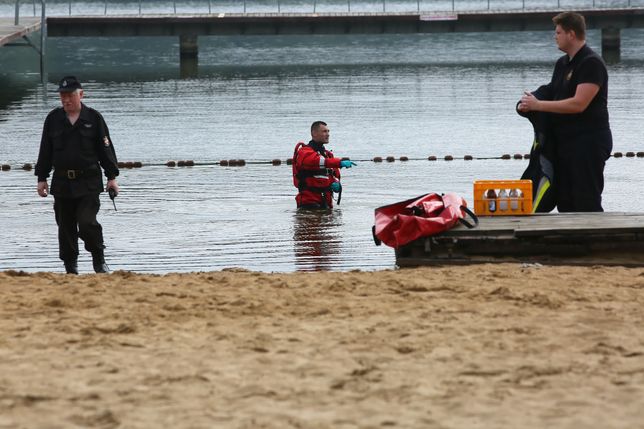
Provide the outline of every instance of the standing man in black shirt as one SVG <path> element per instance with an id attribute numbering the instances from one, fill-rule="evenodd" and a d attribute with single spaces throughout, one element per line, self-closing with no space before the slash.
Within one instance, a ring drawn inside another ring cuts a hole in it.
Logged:
<path id="1" fill-rule="evenodd" d="M 605 164 L 612 150 L 612 138 L 607 107 L 608 83 L 607 69 L 602 58 L 586 45 L 585 36 L 586 27 L 584 17 L 575 12 L 563 12 L 552 18 L 555 25 L 555 38 L 558 48 L 565 53 L 556 63 L 551 82 L 539 88 L 533 93 L 525 92 L 517 109 L 522 112 L 539 111 L 549 113 L 548 118 L 556 149 L 555 164 L 555 184 L 557 192 L 557 207 L 559 212 L 602 212 L 601 197 L 604 185 L 603 173 Z"/>
<path id="2" fill-rule="evenodd" d="M 79 252 L 78 245 L 78 236 L 84 241 L 85 249 L 92 254 L 93 268 L 96 273 L 108 273 L 108 268 L 105 262 L 102 229 L 96 218 L 100 205 L 99 195 L 103 190 L 103 182 L 101 176 L 101 166 L 107 179 L 106 189 L 112 189 L 118 194 L 119 188 L 115 178 L 119 173 L 115 152 L 109 134 L 109 130 L 100 113 L 82 103 L 83 91 L 81 84 L 74 76 L 66 76 L 60 81 L 58 90 L 62 105 L 49 113 L 45 121 L 35 173 L 38 178 L 38 194 L 42 197 L 46 197 L 50 191 L 54 198 L 54 211 L 58 227 L 59 257 L 63 261 L 67 274 L 78 274 L 77 260 Z M 50 190 L 47 181 L 53 166 L 54 171 Z"/>

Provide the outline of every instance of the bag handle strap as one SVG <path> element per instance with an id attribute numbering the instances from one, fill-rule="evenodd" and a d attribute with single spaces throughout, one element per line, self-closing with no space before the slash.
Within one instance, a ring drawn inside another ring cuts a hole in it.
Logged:
<path id="1" fill-rule="evenodd" d="M 376 245 L 376 246 L 380 246 L 382 242 L 381 241 L 376 235 L 375 228 L 376 230 L 376 226 L 374 224 L 372 227 L 372 236 L 374 241 Z"/>
<path id="2" fill-rule="evenodd" d="M 471 229 L 479 225 L 479 220 L 478 218 L 470 209 L 463 205 L 462 206 L 461 204 L 460 209 L 470 216 L 474 222 L 474 225 L 468 221 L 463 218 L 459 218 L 459 222 L 466 226 L 466 227 Z"/>

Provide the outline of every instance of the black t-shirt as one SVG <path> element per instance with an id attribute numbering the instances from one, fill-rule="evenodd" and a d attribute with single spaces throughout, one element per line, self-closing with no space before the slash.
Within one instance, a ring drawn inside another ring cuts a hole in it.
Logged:
<path id="1" fill-rule="evenodd" d="M 555 100 L 560 100 L 574 97 L 578 84 L 589 83 L 598 85 L 600 89 L 587 108 L 583 112 L 576 114 L 552 114 L 551 118 L 555 133 L 560 134 L 576 134 L 590 130 L 609 129 L 609 116 L 607 107 L 608 85 L 608 76 L 605 64 L 601 57 L 585 44 L 570 61 L 566 54 L 560 58 L 556 63 L 551 82 L 543 88 L 546 92 L 546 99 Z"/>

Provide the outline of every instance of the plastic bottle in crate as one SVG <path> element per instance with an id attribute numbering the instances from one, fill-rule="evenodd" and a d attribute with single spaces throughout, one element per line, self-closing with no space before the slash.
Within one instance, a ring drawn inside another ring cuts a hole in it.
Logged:
<path id="1" fill-rule="evenodd" d="M 497 197 L 496 193 L 494 189 L 489 189 L 485 191 L 484 196 L 484 200 L 486 200 L 486 205 L 489 212 L 496 212 L 497 206 L 496 201 Z"/>
<path id="2" fill-rule="evenodd" d="M 498 195 L 499 200 L 498 205 L 499 210 L 502 211 L 507 211 L 509 206 L 508 203 L 508 193 L 506 189 L 501 189 Z"/>
<path id="3" fill-rule="evenodd" d="M 521 195 L 521 191 L 518 189 L 511 189 L 509 193 L 510 201 L 510 208 L 515 211 L 519 209 L 519 202 Z"/>

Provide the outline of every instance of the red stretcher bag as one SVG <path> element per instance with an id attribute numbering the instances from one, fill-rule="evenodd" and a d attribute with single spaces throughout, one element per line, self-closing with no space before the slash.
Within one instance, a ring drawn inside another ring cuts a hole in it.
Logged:
<path id="1" fill-rule="evenodd" d="M 391 247 L 398 248 L 418 238 L 434 235 L 452 228 L 458 222 L 462 223 L 469 228 L 474 228 L 478 223 L 478 219 L 474 213 L 468 209 L 466 201 L 461 197 L 453 193 L 448 193 L 441 195 L 434 193 L 430 193 L 422 196 L 385 206 L 375 209 L 375 224 L 372 230 L 374 240 L 377 245 L 383 243 Z M 464 219 L 466 214 L 470 215 L 474 222 L 473 224 Z"/>

